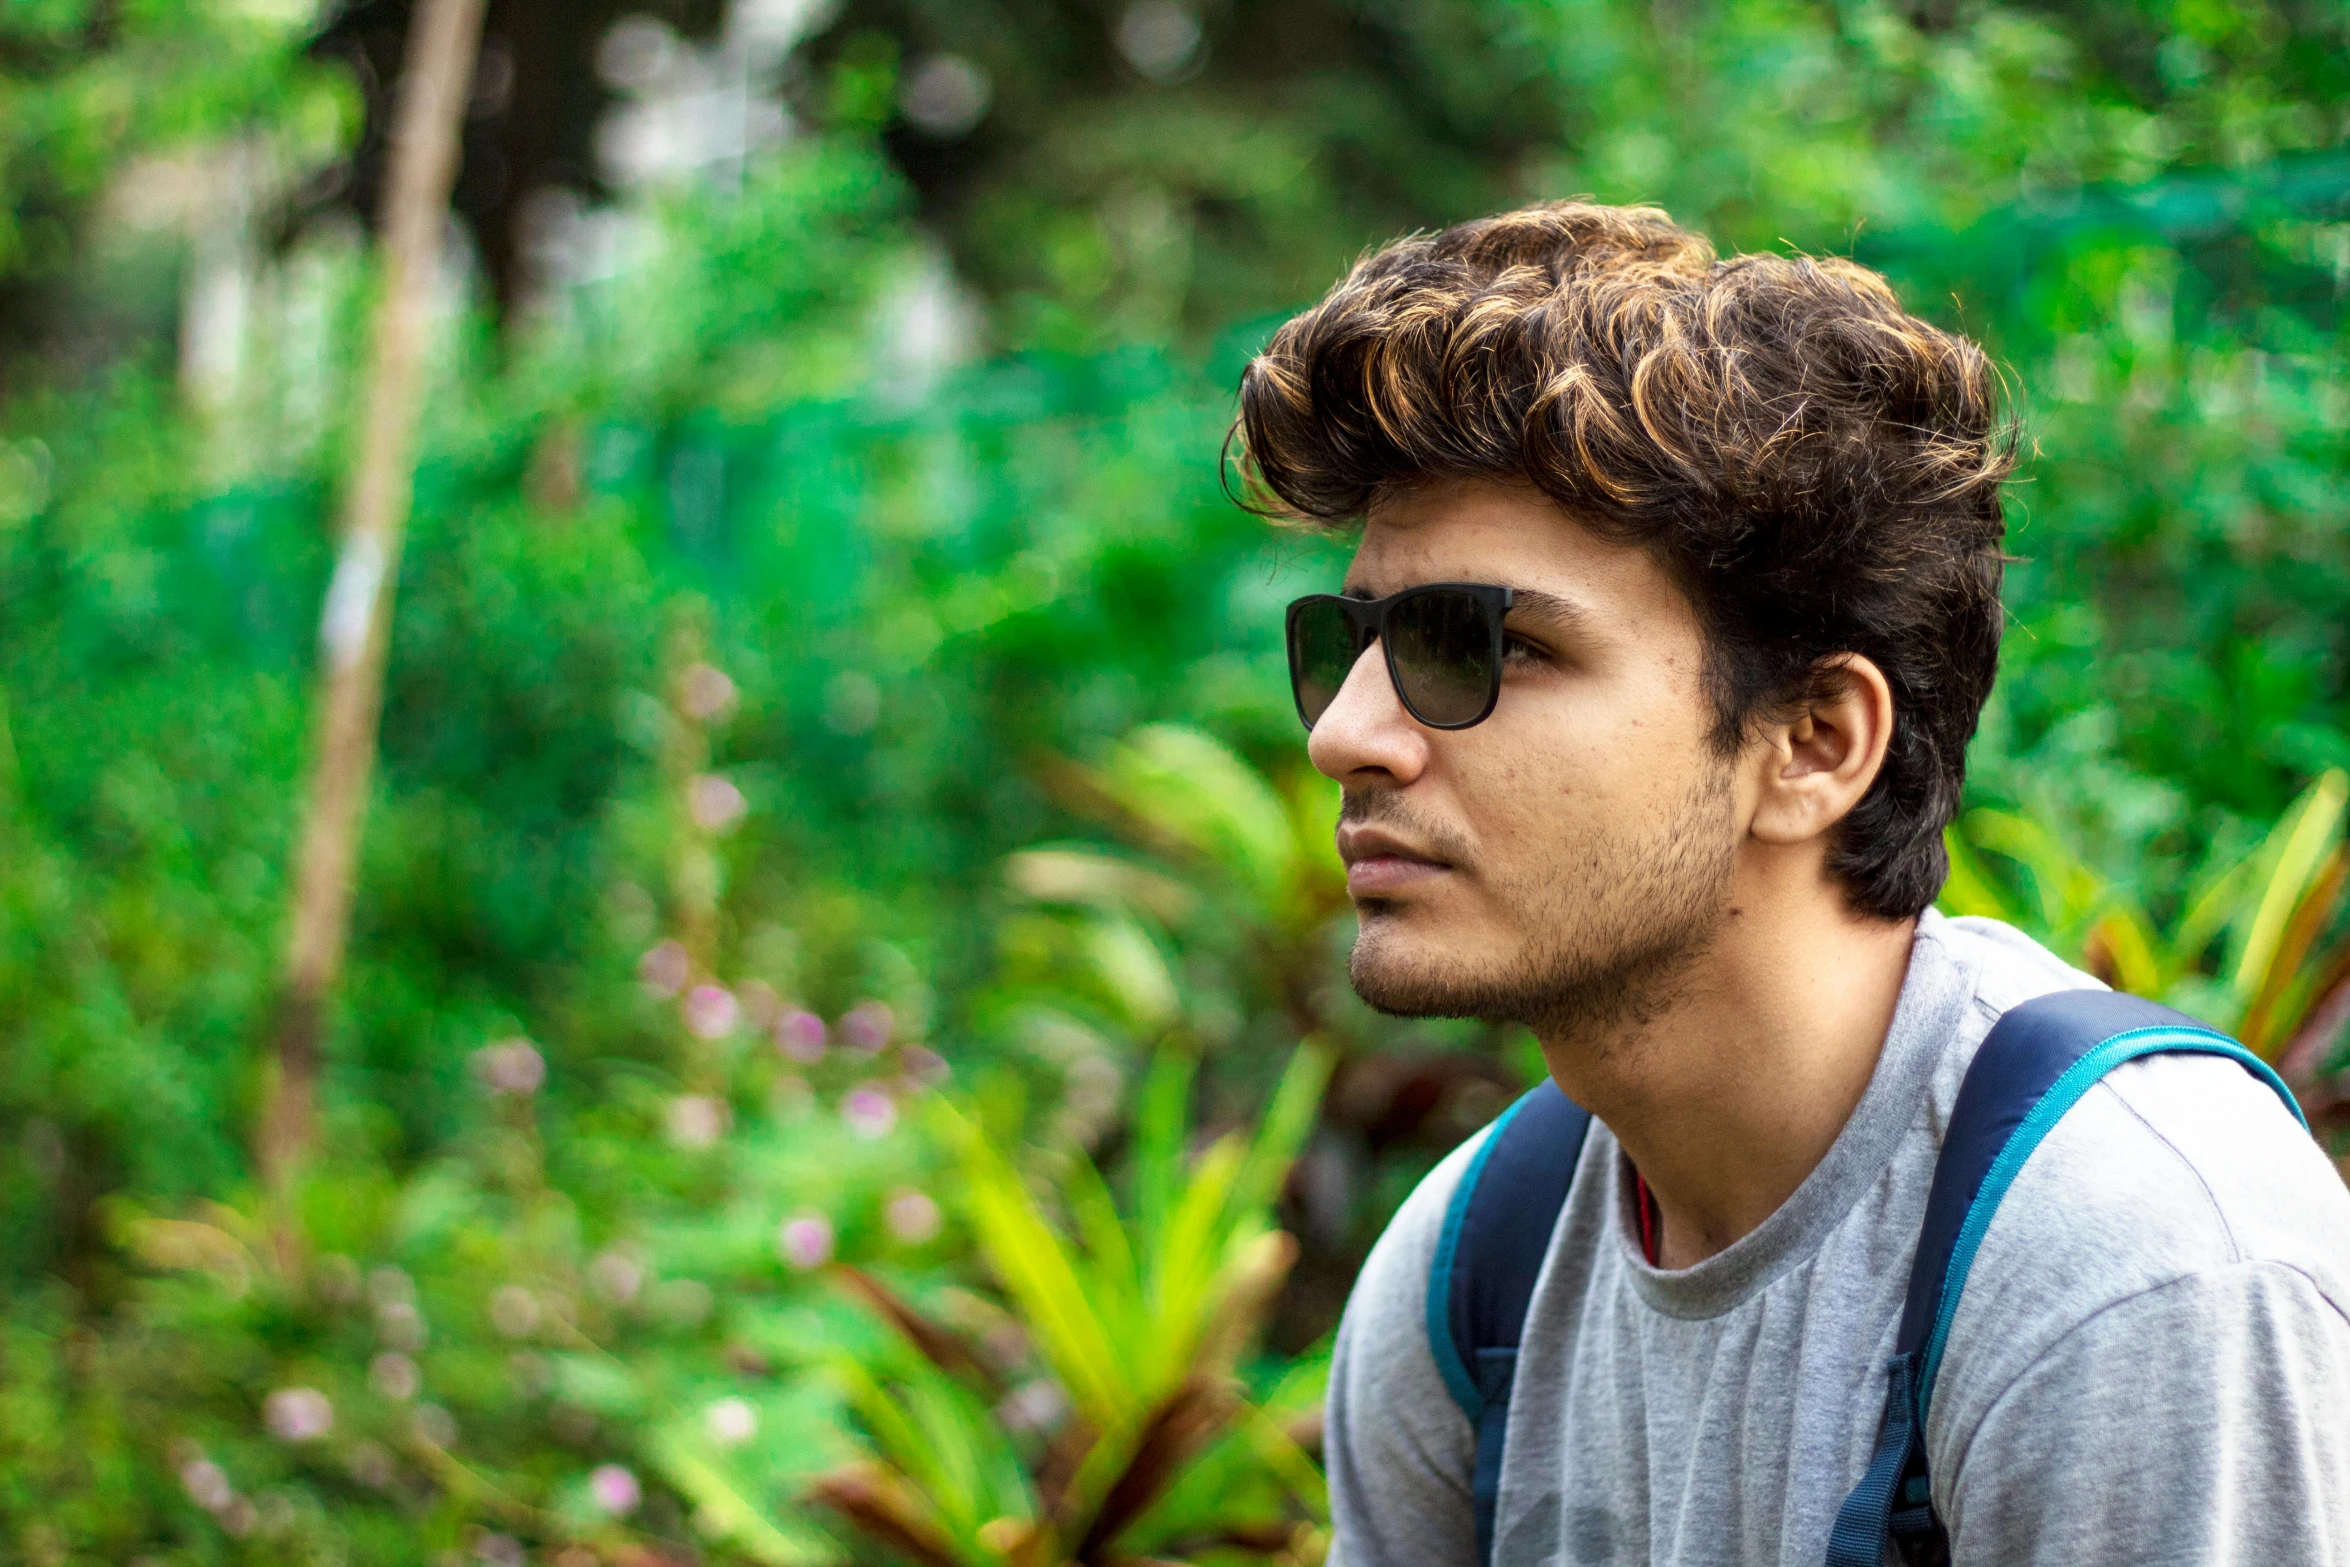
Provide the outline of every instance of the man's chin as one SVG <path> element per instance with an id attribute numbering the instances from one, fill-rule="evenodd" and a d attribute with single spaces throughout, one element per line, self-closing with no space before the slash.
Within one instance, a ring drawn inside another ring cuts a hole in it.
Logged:
<path id="1" fill-rule="evenodd" d="M 1349 981 L 1359 996 L 1376 1011 L 1395 1017 L 1488 1017 L 1497 988 L 1465 963 L 1458 941 L 1423 941 L 1393 927 L 1393 919 L 1366 919 L 1349 958 Z"/>

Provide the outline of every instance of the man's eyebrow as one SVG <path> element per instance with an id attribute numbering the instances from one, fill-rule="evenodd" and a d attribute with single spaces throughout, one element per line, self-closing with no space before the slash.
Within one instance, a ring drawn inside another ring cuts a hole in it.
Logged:
<path id="1" fill-rule="evenodd" d="M 1592 612 L 1575 600 L 1537 589 L 1512 586 L 1513 613 L 1523 612 L 1533 619 L 1564 627 L 1571 627 L 1589 622 Z M 1342 588 L 1341 597 L 1367 602 L 1389 596 L 1363 584 L 1349 584 Z"/>
<path id="2" fill-rule="evenodd" d="M 1519 587 L 1513 589 L 1512 612 L 1525 611 L 1534 619 L 1568 627 L 1587 623 L 1591 618 L 1590 610 L 1574 600 L 1537 589 Z"/>

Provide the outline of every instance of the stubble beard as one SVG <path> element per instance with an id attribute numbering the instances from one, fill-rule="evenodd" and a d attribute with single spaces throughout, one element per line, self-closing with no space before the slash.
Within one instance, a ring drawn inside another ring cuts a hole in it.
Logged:
<path id="1" fill-rule="evenodd" d="M 1645 831 L 1619 831 L 1602 824 L 1551 867 L 1480 866 L 1474 872 L 1532 933 L 1517 951 L 1489 959 L 1467 953 L 1397 950 L 1423 944 L 1394 929 L 1379 900 L 1366 900 L 1349 965 L 1350 982 L 1367 1004 L 1393 1017 L 1457 1017 L 1525 1023 L 1548 1042 L 1581 1041 L 1600 1046 L 1622 1039 L 1671 1004 L 1724 918 L 1735 861 L 1730 773 L 1727 765 L 1706 768 L 1682 802 L 1661 824 Z M 1343 813 L 1347 819 L 1410 822 L 1421 841 L 1441 843 L 1393 794 L 1349 795 Z"/>

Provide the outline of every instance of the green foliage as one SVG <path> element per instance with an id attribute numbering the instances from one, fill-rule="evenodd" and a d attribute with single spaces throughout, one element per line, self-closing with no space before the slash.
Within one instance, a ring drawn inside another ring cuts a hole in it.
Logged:
<path id="1" fill-rule="evenodd" d="M 1317 1469 L 1272 1416 L 1317 1398 L 1312 1376 L 1283 1376 L 1270 1406 L 1253 1406 L 1233 1382 L 1233 1365 L 1295 1256 L 1295 1243 L 1268 1223 L 1282 1181 L 1312 1128 L 1331 1062 L 1311 1043 L 1295 1052 L 1253 1140 L 1228 1133 L 1191 1158 L 1185 1144 L 1193 1062 L 1177 1052 L 1161 1053 L 1143 1093 L 1132 1156 L 1133 1190 L 1126 1214 L 1083 1153 L 1069 1155 L 1058 1183 L 1066 1225 L 1057 1225 L 980 1125 L 947 1111 L 949 1137 L 960 1146 L 963 1197 L 982 1256 L 1049 1379 L 1026 1388 L 1059 1390 L 1069 1408 L 1041 1421 L 970 1346 L 869 1279 L 858 1279 L 919 1353 L 888 1386 L 855 1362 L 842 1370 L 881 1461 L 844 1468 L 818 1482 L 816 1497 L 876 1538 L 933 1567 L 1040 1567 L 1125 1560 L 1136 1552 L 1220 1550 L 1293 1561 L 1318 1557 L 1321 1542 L 1284 1504 L 1327 1522 Z M 1217 1477 L 1213 1489 L 1183 1483 L 1194 1464 Z"/>
<path id="2" fill-rule="evenodd" d="M 345 993 L 329 1039 L 326 1157 L 290 1217 L 251 1192 L 245 1150 L 274 977 L 363 261 L 325 235 L 292 236 L 281 274 L 319 280 L 255 350 L 265 383 L 237 407 L 190 416 L 147 368 L 160 338 L 14 397 L 0 436 L 0 1539 L 26 1561 L 735 1561 L 865 1560 L 879 1519 L 949 1561 L 1313 1552 L 1314 1483 L 1285 1424 L 1316 1397 L 1316 1354 L 1362 1247 L 1418 1171 L 1516 1086 L 1497 1036 L 1374 1019 L 1345 993 L 1331 788 L 1303 765 L 1278 650 L 1279 603 L 1335 579 L 1343 544 L 1269 529 L 1225 500 L 1215 465 L 1234 372 L 1272 312 L 1313 294 L 1362 243 L 1533 194 L 1662 199 L 1728 244 L 1852 249 L 2002 355 L 2040 459 L 2014 494 L 2013 632 L 1954 845 L 1953 909 L 2002 912 L 2109 976 L 2234 1026 L 2338 1104 L 2350 558 L 2342 529 L 2345 50 L 2334 10 L 1519 1 L 1398 8 L 1299 4 L 1203 9 L 1206 55 L 1162 82 L 1128 67 L 1093 7 L 850 7 L 812 54 L 803 135 L 730 188 L 650 198 L 612 276 L 557 291 L 501 342 L 463 320 L 438 359 Z M 222 7 L 27 5 L 0 24 L 12 275 L 50 263 L 111 289 L 79 215 L 151 153 L 205 162 L 233 129 L 295 164 L 347 118 L 348 87 L 298 61 L 305 19 Z M 904 362 L 890 317 L 929 232 L 942 234 L 1011 353 L 943 372 Z M 895 122 L 908 72 L 945 47 L 988 67 L 997 107 L 959 143 Z M 943 1058 L 962 1119 L 931 1108 Z M 1258 1142 L 1191 1135 L 1259 1120 Z"/>
<path id="3" fill-rule="evenodd" d="M 1212 1048 L 1229 1047 L 1239 1019 L 1278 1020 L 1299 1034 L 1351 1028 L 1312 991 L 1346 898 L 1330 832 L 1338 804 L 1335 785 L 1299 767 L 1285 793 L 1227 747 L 1193 728 L 1158 723 L 1137 729 L 1112 746 L 1100 767 L 1060 761 L 1047 778 L 1071 806 L 1106 823 L 1129 847 L 1122 853 L 1079 843 L 1022 850 L 1004 863 L 1007 886 L 1050 916 L 1006 921 L 1004 981 L 1026 1006 L 1059 989 L 1083 1021 L 1140 1042 L 1174 1031 Z"/>
<path id="4" fill-rule="evenodd" d="M 83 268 L 104 249 L 94 236 L 93 214 L 105 194 L 161 209 L 182 221 L 241 198 L 238 186 L 286 188 L 337 156 L 357 126 L 357 96 L 346 78 L 303 59 L 302 48 L 315 18 L 313 0 L 153 0 L 125 7 L 84 0 L 17 0 L 0 11 L 0 281 L 19 295 L 7 327 L 56 341 L 71 339 L 57 321 L 29 321 L 21 298 L 29 288 L 51 308 L 72 297 L 82 317 L 105 317 L 110 303 L 87 292 Z M 143 164 L 145 178 L 124 191 L 119 178 Z"/>
<path id="5" fill-rule="evenodd" d="M 1139 13 L 1067 0 L 851 0 L 812 47 L 816 60 L 850 65 L 861 84 L 885 67 L 875 118 L 888 120 L 890 98 L 940 53 L 971 61 L 991 84 L 985 117 L 965 135 L 898 120 L 891 145 L 944 231 L 961 273 L 994 301 L 1004 346 L 1084 353 L 1138 340 L 1209 339 L 1229 326 L 1310 299 L 1369 240 L 1507 204 L 1522 186 L 1521 170 L 1555 138 L 1559 121 L 1535 62 L 1512 44 L 1509 9 L 1473 0 L 1424 0 L 1408 7 L 1325 0 L 1159 10 L 1158 37 L 1119 42 Z M 1205 27 L 1187 46 L 1184 19 Z"/>
<path id="6" fill-rule="evenodd" d="M 2173 926 L 2159 928 L 2128 889 L 2107 883 L 2041 822 L 1989 807 L 1976 807 L 1948 835 L 1954 873 L 1941 901 L 1953 913 L 1991 915 L 2032 930 L 2060 952 L 2085 963 L 2120 989 L 2173 1004 L 2232 1033 L 2265 1058 L 2290 1054 L 2298 1026 L 2350 976 L 2350 934 L 2340 920 L 2345 882 L 2344 815 L 2350 800 L 2350 776 L 2334 770 L 2315 781 L 2255 846 L 2239 854 L 2214 852 L 2192 881 Z M 2011 896 L 1980 864 L 1978 850 L 1997 855 L 2019 867 L 2030 899 Z M 2322 1051 L 2331 1041 L 2313 1038 L 2311 1047 Z"/>

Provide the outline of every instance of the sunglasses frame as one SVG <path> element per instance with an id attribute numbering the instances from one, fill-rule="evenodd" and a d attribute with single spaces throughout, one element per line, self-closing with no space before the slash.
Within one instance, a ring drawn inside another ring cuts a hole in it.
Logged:
<path id="1" fill-rule="evenodd" d="M 1514 601 L 1514 589 L 1504 585 L 1467 582 L 1436 582 L 1415 585 L 1381 599 L 1365 599 L 1329 594 L 1305 595 L 1288 604 L 1285 620 L 1285 649 L 1290 668 L 1293 702 L 1309 734 L 1314 724 L 1305 711 L 1297 623 L 1302 614 L 1321 603 L 1341 606 L 1356 636 L 1355 661 L 1370 641 L 1376 640 L 1381 646 L 1391 687 L 1409 716 L 1429 729 L 1458 730 L 1473 727 L 1489 717 L 1498 703 L 1503 670 L 1504 620 Z M 1457 722 L 1434 722 L 1420 713 L 1405 690 L 1386 629 L 1395 607 L 1410 600 L 1439 592 L 1468 593 L 1484 612 L 1490 641 L 1488 688 L 1484 702 L 1474 716 Z"/>

